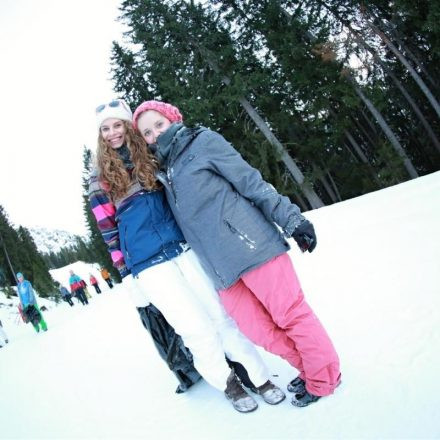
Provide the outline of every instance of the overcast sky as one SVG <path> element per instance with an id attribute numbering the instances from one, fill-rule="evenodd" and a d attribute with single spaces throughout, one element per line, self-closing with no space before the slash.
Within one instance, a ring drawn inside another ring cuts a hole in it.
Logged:
<path id="1" fill-rule="evenodd" d="M 120 0 L 0 0 L 0 119 L 1 123 L 0 160 L 0 203 L 5 209 L 12 224 L 33 227 L 37 226 L 64 230 L 78 234 L 86 234 L 81 195 L 82 153 L 84 144 L 95 151 L 97 135 L 94 111 L 97 105 L 111 100 L 116 96 L 112 90 L 110 67 L 111 44 L 113 40 L 122 41 L 122 25 L 116 22 Z"/>

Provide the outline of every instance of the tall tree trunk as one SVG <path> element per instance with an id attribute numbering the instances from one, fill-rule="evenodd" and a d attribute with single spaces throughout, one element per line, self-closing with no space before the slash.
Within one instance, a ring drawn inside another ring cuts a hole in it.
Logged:
<path id="1" fill-rule="evenodd" d="M 398 80 L 392 72 L 387 69 L 388 71 L 387 73 L 404 96 L 416 114 L 419 119 L 432 142 L 439 153 L 440 153 L 440 142 L 438 138 L 434 132 L 431 126 L 423 114 L 418 106 L 406 90 L 402 83 Z"/>
<path id="2" fill-rule="evenodd" d="M 347 150 L 353 159 L 355 163 L 359 163 L 360 161 L 359 157 L 357 156 L 356 155 L 351 147 L 353 146 L 351 144 L 348 139 L 349 144 L 348 146 L 346 142 L 343 142 L 343 145 Z"/>
<path id="3" fill-rule="evenodd" d="M 359 120 L 355 117 L 351 117 L 350 119 L 357 128 L 365 138 L 369 144 L 373 146 L 377 144 L 377 140 L 372 137 L 371 133 L 369 133 L 360 120 Z"/>
<path id="4" fill-rule="evenodd" d="M 433 143 L 436 149 L 440 152 L 440 143 L 431 126 L 414 100 L 407 91 L 403 84 L 401 82 L 380 58 L 377 54 L 363 39 L 356 30 L 354 30 L 350 24 L 351 23 L 342 23 L 348 28 L 352 36 L 355 38 L 356 42 L 369 52 L 382 68 L 384 71 L 391 79 L 403 95 L 421 122 Z"/>
<path id="5" fill-rule="evenodd" d="M 357 161 L 359 157 L 360 158 L 363 163 L 369 164 L 369 162 L 362 149 L 358 143 L 356 141 L 351 133 L 346 129 L 345 128 L 344 133 L 344 134 L 352 146 L 358 157 L 357 157 L 353 155 L 353 156 Z M 336 111 L 332 108 L 330 108 L 329 111 L 331 116 L 336 120 L 337 120 L 337 116 Z M 352 153 L 351 151 L 350 149 L 350 153 Z"/>
<path id="6" fill-rule="evenodd" d="M 297 202 L 300 207 L 302 212 L 306 211 L 310 208 L 309 207 L 306 202 L 298 191 L 294 190 L 293 192 L 296 198 Z"/>
<path id="7" fill-rule="evenodd" d="M 369 170 L 373 179 L 379 187 L 381 186 L 380 182 L 378 178 L 375 170 L 373 166 L 365 155 L 361 147 L 351 134 L 350 132 L 346 131 L 344 133 L 352 146 L 361 159 L 361 160 L 364 164 L 368 165 Z M 356 156 L 352 155 L 356 158 L 357 160 Z"/>
<path id="8" fill-rule="evenodd" d="M 349 152 L 358 163 L 359 160 L 366 165 L 367 165 L 373 179 L 380 188 L 381 185 L 374 168 L 374 167 L 368 159 L 365 154 L 362 148 L 351 133 L 347 130 L 344 130 L 344 134 L 350 144 L 357 155 L 357 157 L 353 152 L 351 148 L 350 148 L 344 143 Z M 372 146 L 376 145 L 362 126 L 364 133 L 369 140 Z M 330 108 L 330 112 L 335 118 L 335 111 Z"/>
<path id="9" fill-rule="evenodd" d="M 344 133 L 348 140 L 363 163 L 368 164 L 370 163 L 362 150 L 360 146 L 351 134 L 351 133 L 344 129 Z"/>
<path id="10" fill-rule="evenodd" d="M 363 109 L 359 111 L 361 112 L 360 113 L 364 119 L 373 134 L 374 133 L 378 138 L 379 136 L 379 132 L 373 124 L 373 123 Z"/>
<path id="11" fill-rule="evenodd" d="M 440 117 L 440 105 L 430 90 L 426 85 L 423 80 L 418 74 L 405 57 L 397 48 L 385 34 L 384 32 L 380 30 L 377 26 L 367 21 L 368 25 L 382 40 L 388 47 L 396 56 L 399 60 L 406 68 L 415 81 L 427 98 L 431 104 L 438 116 Z"/>
<path id="12" fill-rule="evenodd" d="M 420 70 L 425 76 L 430 83 L 432 87 L 438 90 L 439 86 L 438 82 L 435 81 L 429 73 L 423 64 L 419 59 L 413 52 L 402 40 L 397 33 L 391 29 L 387 29 L 393 34 L 393 38 L 404 52 Z"/>
<path id="13" fill-rule="evenodd" d="M 376 108 L 372 102 L 368 99 L 362 91 L 357 85 L 354 79 L 350 78 L 351 81 L 357 94 L 372 114 L 384 132 L 386 136 L 390 142 L 392 146 L 397 153 L 402 159 L 405 167 L 407 171 L 411 178 L 414 178 L 418 177 L 418 173 L 392 130 L 386 122 L 382 115 Z"/>
<path id="14" fill-rule="evenodd" d="M 327 180 L 325 174 L 320 168 L 315 165 L 313 167 L 316 173 L 317 171 L 318 175 L 318 178 L 328 195 L 332 202 L 333 203 L 340 201 L 340 200 L 335 192 Z"/>
<path id="15" fill-rule="evenodd" d="M 331 184 L 333 187 L 336 195 L 339 201 L 342 201 L 342 198 L 339 192 L 336 184 L 330 172 L 331 171 L 327 171 L 327 175 Z"/>

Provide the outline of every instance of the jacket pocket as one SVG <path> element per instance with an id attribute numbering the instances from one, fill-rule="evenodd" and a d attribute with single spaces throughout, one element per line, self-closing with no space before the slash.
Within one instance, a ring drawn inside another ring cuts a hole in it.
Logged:
<path id="1" fill-rule="evenodd" d="M 251 201 L 235 192 L 233 199 L 230 199 L 229 208 L 225 212 L 224 221 L 230 231 L 237 235 L 246 245 L 248 249 L 255 250 L 258 244 L 264 243 L 267 239 L 267 237 L 274 228 L 271 223 L 266 219 L 260 209 Z"/>
<path id="2" fill-rule="evenodd" d="M 224 219 L 224 223 L 228 226 L 229 230 L 251 250 L 256 250 L 257 246 L 257 242 L 250 237 L 249 236 L 245 231 L 238 227 L 233 225 L 229 220 Z"/>

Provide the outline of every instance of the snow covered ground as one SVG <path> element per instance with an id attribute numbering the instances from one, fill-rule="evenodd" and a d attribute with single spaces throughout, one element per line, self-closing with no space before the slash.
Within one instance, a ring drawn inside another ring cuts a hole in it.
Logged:
<path id="1" fill-rule="evenodd" d="M 93 294 L 89 307 L 77 304 L 71 309 L 65 302 L 51 308 L 44 314 L 50 331 L 37 335 L 30 326 L 19 322 L 14 314 L 14 307 L 0 306 L 0 316 L 10 340 L 8 345 L 0 349 L 0 439 L 38 439 L 184 438 L 191 439 L 429 439 L 440 438 L 440 171 L 400 185 L 308 213 L 317 230 L 318 246 L 314 253 L 302 255 L 294 245 L 291 254 L 308 300 L 330 334 L 341 358 L 342 384 L 333 395 L 303 409 L 293 407 L 288 399 L 274 408 L 261 401 L 258 411 L 245 415 L 237 413 L 221 393 L 201 381 L 186 394 L 175 395 L 176 381 L 157 354 L 126 294 L 119 284 L 111 291 L 102 283 L 102 295 Z M 296 375 L 283 360 L 261 350 L 276 383 L 283 387 Z M 76 262 L 74 269 L 87 280 L 90 267 Z M 57 270 L 54 277 L 65 284 L 69 267 Z M 11 303 L 0 295 L 0 303 Z"/>

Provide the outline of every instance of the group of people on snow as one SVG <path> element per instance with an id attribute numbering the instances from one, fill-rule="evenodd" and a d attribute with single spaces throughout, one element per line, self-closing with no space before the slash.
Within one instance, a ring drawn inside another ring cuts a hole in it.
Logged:
<path id="1" fill-rule="evenodd" d="M 285 392 L 269 379 L 269 373 L 254 345 L 258 345 L 286 360 L 299 374 L 287 384 L 293 406 L 304 407 L 332 393 L 341 381 L 338 355 L 326 331 L 306 301 L 288 251 L 290 247 L 287 238 L 292 237 L 302 251 L 313 252 L 317 243 L 314 227 L 288 198 L 281 195 L 219 134 L 203 127 L 186 127 L 178 107 L 159 101 L 145 101 L 133 113 L 124 100 L 117 99 L 96 107 L 98 138 L 95 167 L 90 177 L 89 196 L 91 208 L 115 266 L 121 274 L 123 285 L 130 294 L 144 325 L 151 333 L 162 357 L 168 360 L 171 345 L 186 362 L 186 368 L 171 367 L 185 390 L 201 376 L 213 387 L 224 393 L 235 409 L 241 412 L 250 412 L 259 407 L 255 395 L 274 406 L 285 400 Z M 180 344 L 171 344 L 168 338 L 156 339 L 155 325 L 165 326 L 170 338 L 180 338 Z"/>
<path id="2" fill-rule="evenodd" d="M 71 306 L 75 305 L 74 304 L 71 297 L 75 297 L 82 305 L 87 305 L 91 295 L 88 291 L 87 287 L 87 283 L 81 278 L 75 274 L 73 270 L 70 270 L 69 285 L 70 291 L 62 285 L 59 286 L 59 291 L 64 301 L 65 301 Z M 102 292 L 99 283 L 97 279 L 94 275 L 90 273 L 89 278 L 90 285 L 94 287 L 96 293 L 101 294 Z M 102 277 L 106 282 L 110 288 L 113 288 L 113 283 L 110 275 L 107 269 L 103 267 L 100 271 Z"/>
<path id="3" fill-rule="evenodd" d="M 47 331 L 48 327 L 37 301 L 36 295 L 31 282 L 24 277 L 23 273 L 19 272 L 16 274 L 17 284 L 17 289 L 19 300 L 19 312 L 24 322 L 32 324 L 36 332 Z M 70 291 L 59 283 L 59 291 L 62 297 L 70 306 L 74 306 L 72 297 L 76 298 L 84 305 L 88 304 L 88 300 L 91 296 L 87 289 L 87 284 L 79 276 L 75 274 L 73 270 L 70 270 L 70 277 L 69 279 Z M 102 292 L 99 285 L 98 281 L 94 275 L 90 274 L 90 283 L 95 289 L 96 293 L 100 294 Z M 0 347 L 9 342 L 0 320 Z M 109 273 L 106 268 L 101 268 L 101 274 L 109 286 L 114 287 Z"/>

